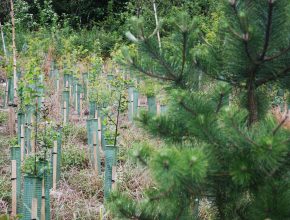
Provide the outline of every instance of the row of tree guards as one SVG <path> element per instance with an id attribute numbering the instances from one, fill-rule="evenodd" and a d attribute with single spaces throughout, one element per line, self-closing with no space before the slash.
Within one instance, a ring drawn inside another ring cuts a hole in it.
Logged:
<path id="1" fill-rule="evenodd" d="M 81 80 L 69 74 L 65 74 L 61 77 L 58 70 L 52 65 L 50 77 L 57 95 L 57 101 L 61 102 L 60 107 L 61 121 L 53 125 L 47 122 L 42 112 L 45 108 L 44 100 L 45 94 L 43 87 L 35 86 L 35 103 L 26 106 L 18 110 L 16 124 L 17 139 L 18 145 L 11 147 L 11 170 L 12 192 L 12 215 L 21 214 L 24 220 L 38 219 L 45 220 L 51 219 L 50 214 L 50 190 L 57 190 L 57 184 L 60 178 L 61 166 L 62 132 L 62 128 L 70 121 L 71 109 L 73 109 L 75 114 L 79 116 L 79 120 L 83 121 L 83 105 L 88 104 L 89 110 L 89 114 L 86 119 L 88 146 L 91 164 L 96 174 L 101 176 L 104 171 L 104 198 L 108 198 L 111 189 L 115 187 L 117 167 L 117 146 L 105 138 L 105 133 L 106 127 L 104 123 L 103 106 L 98 106 L 97 101 L 89 101 L 88 92 L 88 74 L 84 73 Z M 152 114 L 160 114 L 166 111 L 166 106 L 157 104 L 155 97 L 144 97 L 139 94 L 135 87 L 128 87 L 128 117 L 131 122 L 141 109 L 148 107 L 148 111 Z M 13 106 L 15 94 L 13 77 L 8 79 L 8 89 L 5 99 L 5 106 Z M 41 134 L 39 127 L 44 127 L 44 138 L 40 141 Z M 53 134 L 46 131 L 49 127 L 55 130 Z M 42 75 L 37 83 L 44 83 Z M 105 163 L 102 168 L 101 158 L 105 158 Z M 47 143 L 47 139 L 53 140 L 53 143 Z"/>

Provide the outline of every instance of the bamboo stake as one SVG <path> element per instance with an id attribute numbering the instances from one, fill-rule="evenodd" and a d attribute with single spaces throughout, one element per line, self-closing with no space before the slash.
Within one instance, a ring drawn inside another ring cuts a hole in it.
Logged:
<path id="1" fill-rule="evenodd" d="M 83 99 L 83 95 L 81 92 L 80 97 L 80 117 L 81 121 L 83 117 L 82 111 Z"/>
<path id="2" fill-rule="evenodd" d="M 12 164 L 12 168 L 11 173 L 12 173 L 11 177 L 12 185 L 12 216 L 16 216 L 17 212 L 17 173 L 16 171 L 17 167 L 16 160 L 12 160 L 11 162 Z"/>
<path id="3" fill-rule="evenodd" d="M 131 95 L 131 104 L 132 114 L 132 118 L 133 118 L 135 113 L 134 110 L 134 93 L 133 95 L 134 91 Z"/>
<path id="4" fill-rule="evenodd" d="M 31 210 L 31 220 L 37 220 L 37 202 L 38 204 L 37 198 L 32 198 L 32 203 L 31 207 L 32 205 Z"/>
<path id="5" fill-rule="evenodd" d="M 114 190 L 116 187 L 116 166 L 113 166 L 112 169 L 112 189 Z"/>
<path id="6" fill-rule="evenodd" d="M 13 107 L 9 107 L 9 124 L 8 122 L 9 131 L 10 135 L 13 135 L 15 132 L 16 127 L 15 124 L 16 126 L 15 121 L 15 112 Z"/>
<path id="7" fill-rule="evenodd" d="M 63 117 L 63 124 L 65 125 L 67 122 L 67 103 L 65 100 L 64 102 L 63 113 L 64 111 L 63 115 L 64 119 Z"/>
<path id="8" fill-rule="evenodd" d="M 102 126 L 101 122 L 101 118 L 99 116 L 98 121 L 98 140 L 100 152 L 102 152 L 102 146 L 101 148 L 102 144 L 102 133 L 101 126 Z"/>
<path id="9" fill-rule="evenodd" d="M 160 115 L 161 111 L 161 109 L 160 102 L 157 102 L 157 115 Z"/>
<path id="10" fill-rule="evenodd" d="M 77 112 L 78 108 L 77 110 L 78 106 L 78 85 L 76 84 L 75 98 L 75 109 Z"/>
<path id="11" fill-rule="evenodd" d="M 46 200 L 45 195 L 45 182 L 43 177 L 42 184 L 42 194 L 41 209 L 41 220 L 45 220 L 45 213 L 46 215 L 45 211 L 45 207 L 46 209 L 45 204 L 45 198 Z"/>
<path id="12" fill-rule="evenodd" d="M 24 159 L 25 151 L 25 131 L 23 123 L 21 126 L 21 132 L 20 137 L 21 143 L 20 148 L 21 146 L 21 163 Z"/>
<path id="13" fill-rule="evenodd" d="M 54 141 L 53 156 L 53 189 L 56 189 L 56 185 L 57 173 L 57 141 Z"/>

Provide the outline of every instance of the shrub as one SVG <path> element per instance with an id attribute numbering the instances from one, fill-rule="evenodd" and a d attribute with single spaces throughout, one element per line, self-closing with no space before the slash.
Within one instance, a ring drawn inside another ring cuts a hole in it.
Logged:
<path id="1" fill-rule="evenodd" d="M 63 127 L 63 139 L 65 143 L 70 143 L 79 142 L 85 144 L 87 143 L 87 132 L 85 127 L 80 126 L 72 124 L 68 124 Z"/>
<path id="2" fill-rule="evenodd" d="M 5 112 L 1 111 L 0 114 L 0 125 L 5 125 L 3 124 L 7 123 L 8 119 L 8 115 L 7 112 Z"/>
<path id="3" fill-rule="evenodd" d="M 83 169 L 87 168 L 89 164 L 89 159 L 86 150 L 83 148 L 79 148 L 78 146 L 74 145 L 68 145 L 67 147 L 63 149 L 62 154 L 62 169 L 67 170 L 71 169 L 69 168 Z"/>

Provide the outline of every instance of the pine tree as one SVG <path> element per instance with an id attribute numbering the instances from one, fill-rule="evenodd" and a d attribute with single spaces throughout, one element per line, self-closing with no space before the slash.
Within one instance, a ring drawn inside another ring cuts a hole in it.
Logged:
<path id="1" fill-rule="evenodd" d="M 184 12 L 175 15 L 173 20 L 169 19 L 166 35 L 162 37 L 162 49 L 160 53 L 154 32 L 149 34 L 143 20 L 134 18 L 133 32 L 126 33 L 128 37 L 138 47 L 138 55 L 133 55 L 124 48 L 123 53 L 127 64 L 147 76 L 166 82 L 165 88 L 170 98 L 170 107 L 166 115 L 154 117 L 146 113 L 141 114 L 139 120 L 150 133 L 164 139 L 167 146 L 160 149 L 147 144 L 139 145 L 135 150 L 134 155 L 143 165 L 148 167 L 154 180 L 155 187 L 144 192 L 144 200 L 136 201 L 124 192 L 113 192 L 107 204 L 118 219 L 198 219 L 196 212 L 198 199 L 207 198 L 217 210 L 217 219 L 286 219 L 290 219 L 290 164 L 289 160 L 290 152 L 289 130 L 283 128 L 286 119 L 280 123 L 271 115 L 269 101 L 272 85 L 288 90 L 290 73 L 290 10 L 290 2 L 286 0 L 231 0 L 222 4 L 222 15 L 217 26 L 217 33 L 211 41 L 198 30 L 199 22 Z M 214 20 L 211 25 L 216 26 Z"/>

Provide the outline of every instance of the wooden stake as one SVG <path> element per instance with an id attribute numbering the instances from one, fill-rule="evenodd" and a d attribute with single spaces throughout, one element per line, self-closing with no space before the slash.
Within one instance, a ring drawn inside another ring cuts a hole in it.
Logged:
<path id="1" fill-rule="evenodd" d="M 113 166 L 112 169 L 112 189 L 115 189 L 116 187 L 116 166 Z"/>
<path id="2" fill-rule="evenodd" d="M 97 176 L 98 174 L 98 168 L 97 153 L 97 135 L 95 131 L 93 134 L 93 155 L 94 161 L 93 165 L 94 163 L 94 168 Z"/>
<path id="3" fill-rule="evenodd" d="M 32 198 L 31 213 L 31 220 L 37 220 L 37 205 L 38 201 L 37 198 Z"/>
<path id="4" fill-rule="evenodd" d="M 102 147 L 101 149 L 102 143 L 102 133 L 101 126 L 102 126 L 101 122 L 101 118 L 98 118 L 98 141 L 100 152 L 102 152 Z"/>
<path id="5" fill-rule="evenodd" d="M 41 220 L 45 220 L 45 213 L 46 215 L 45 211 L 45 207 L 46 209 L 45 204 L 45 182 L 43 177 L 42 184 L 42 195 L 41 210 Z"/>
<path id="6" fill-rule="evenodd" d="M 66 124 L 67 122 L 67 105 L 66 101 L 64 101 L 64 105 L 63 110 L 64 111 L 63 116 L 64 117 L 63 120 L 63 124 Z"/>
<path id="7" fill-rule="evenodd" d="M 24 159 L 25 151 L 25 133 L 24 133 L 25 131 L 23 123 L 21 126 L 21 132 L 20 136 L 21 142 L 20 148 L 21 146 L 21 163 Z"/>
<path id="8" fill-rule="evenodd" d="M 57 141 L 54 141 L 53 156 L 53 189 L 56 189 L 56 185 L 57 173 Z"/>
<path id="9" fill-rule="evenodd" d="M 17 167 L 16 160 L 12 160 L 11 163 L 12 167 L 10 168 L 12 168 L 11 173 L 12 189 L 12 216 L 16 216 L 17 212 L 17 170 L 16 172 Z"/>
<path id="10" fill-rule="evenodd" d="M 78 108 L 78 85 L 76 84 L 75 98 L 75 109 L 77 112 Z"/>
<path id="11" fill-rule="evenodd" d="M 13 107 L 9 107 L 9 123 L 8 128 L 9 126 L 9 131 L 10 135 L 14 135 L 15 133 L 16 126 L 15 125 L 15 112 Z"/>
<path id="12" fill-rule="evenodd" d="M 132 114 L 132 118 L 133 118 L 135 113 L 134 110 L 134 94 L 131 94 L 131 102 Z M 133 91 L 133 93 L 134 93 L 134 92 Z"/>
<path id="13" fill-rule="evenodd" d="M 82 102 L 83 98 L 83 94 L 81 92 L 80 97 L 80 117 L 82 120 L 82 108 L 83 100 Z"/>
<path id="14" fill-rule="evenodd" d="M 161 111 L 161 107 L 159 102 L 157 102 L 157 115 L 160 115 Z"/>
<path id="15" fill-rule="evenodd" d="M 59 95 L 60 86 L 59 79 L 57 79 L 56 84 L 57 95 L 58 93 Z"/>

